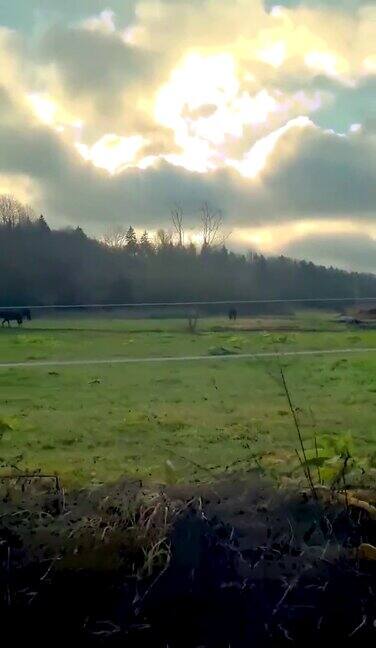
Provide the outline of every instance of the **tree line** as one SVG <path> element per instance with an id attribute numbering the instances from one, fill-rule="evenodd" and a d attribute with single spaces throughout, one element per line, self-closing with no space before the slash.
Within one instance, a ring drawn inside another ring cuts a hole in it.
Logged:
<path id="1" fill-rule="evenodd" d="M 173 208 L 171 214 L 171 230 L 159 229 L 153 237 L 146 231 L 138 235 L 132 226 L 113 228 L 100 240 L 87 236 L 81 228 L 51 229 L 43 216 L 37 217 L 31 209 L 10 196 L 0 196 L 0 306 L 102 303 L 239 300 L 295 298 L 359 298 L 376 294 L 376 276 L 322 267 L 309 262 L 290 259 L 282 256 L 269 258 L 257 253 L 237 254 L 226 247 L 227 234 L 224 230 L 222 215 L 205 203 L 201 211 L 201 230 L 197 244 L 186 240 L 183 212 L 179 206 Z"/>

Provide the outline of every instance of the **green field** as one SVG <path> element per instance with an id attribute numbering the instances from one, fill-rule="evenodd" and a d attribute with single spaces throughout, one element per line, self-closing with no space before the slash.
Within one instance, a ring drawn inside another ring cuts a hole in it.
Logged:
<path id="1" fill-rule="evenodd" d="M 334 316 L 310 313 L 293 317 L 242 319 L 232 325 L 224 318 L 200 319 L 197 333 L 189 333 L 185 319 L 136 320 L 84 317 L 79 318 L 37 319 L 20 329 L 0 329 L 0 362 L 71 360 L 213 355 L 209 360 L 160 363 L 0 368 L 0 458 L 3 472 L 17 469 L 59 473 L 67 485 L 83 485 L 115 480 L 125 475 L 156 480 L 208 480 L 222 473 L 256 467 L 282 479 L 299 478 L 302 472 L 295 452 L 298 442 L 281 381 L 280 368 L 282 364 L 311 458 L 316 434 L 323 475 L 334 473 L 341 461 L 340 455 L 347 447 L 356 460 L 354 471 L 372 473 L 376 467 L 376 353 L 366 353 L 254 359 L 219 359 L 216 355 L 260 352 L 362 348 L 376 348 L 376 330 L 354 330 L 334 322 Z"/>

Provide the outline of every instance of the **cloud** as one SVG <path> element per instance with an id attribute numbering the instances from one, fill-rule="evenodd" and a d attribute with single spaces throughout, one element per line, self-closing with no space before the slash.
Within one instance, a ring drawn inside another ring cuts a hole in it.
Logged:
<path id="1" fill-rule="evenodd" d="M 96 96 L 99 92 L 102 96 L 111 93 L 115 93 L 115 97 L 133 82 L 142 80 L 147 85 L 153 78 L 159 65 L 159 57 L 155 52 L 152 56 L 148 51 L 137 49 L 128 45 L 115 33 L 102 31 L 97 29 L 73 28 L 66 28 L 58 25 L 49 29 L 42 39 L 39 49 L 41 63 L 47 60 L 49 65 L 54 64 L 68 93 L 82 95 Z"/>
<path id="2" fill-rule="evenodd" d="M 46 71 L 46 81 L 41 89 L 53 95 L 60 104 L 75 112 L 86 125 L 91 137 L 99 136 L 111 132 L 129 133 L 143 129 L 151 128 L 152 120 L 149 101 L 163 68 L 163 55 L 130 46 L 115 32 L 79 27 L 69 28 L 56 24 L 45 33 L 38 47 L 38 60 L 41 78 Z M 53 75 L 53 84 L 49 82 Z"/>
<path id="3" fill-rule="evenodd" d="M 323 235 L 309 236 L 298 239 L 283 249 L 284 254 L 294 258 L 310 260 L 323 265 L 333 265 L 348 270 L 356 269 L 359 271 L 376 274 L 376 239 L 367 236 L 348 234 L 333 234 L 331 235 Z"/>
<path id="4" fill-rule="evenodd" d="M 375 219 L 376 191 L 376 142 L 366 135 L 340 136 L 332 132 L 323 131 L 312 124 L 308 125 L 299 131 L 295 129 L 288 131 L 279 141 L 273 152 L 273 157 L 262 176 L 265 189 L 279 201 L 275 204 L 275 211 L 303 216 L 308 214 L 321 215 L 336 214 L 349 217 L 361 214 L 370 218 Z"/>
<path id="5" fill-rule="evenodd" d="M 282 10 L 266 13 L 262 2 L 253 2 L 250 20 L 250 6 L 248 0 L 240 0 L 236 3 L 228 0 L 205 0 L 196 3 L 182 2 L 141 2 L 137 5 L 133 36 L 133 42 L 145 47 L 152 42 L 155 49 L 165 44 L 168 33 L 167 47 L 177 55 L 187 50 L 217 51 L 218 47 L 223 51 L 235 53 L 239 65 L 249 71 L 263 72 L 271 77 L 282 75 L 288 71 L 305 71 L 306 75 L 314 76 L 320 72 L 345 80 L 358 71 L 364 56 L 368 54 L 376 30 L 372 8 L 366 7 L 363 12 L 345 12 L 341 10 L 342 3 L 337 3 L 335 10 L 332 3 L 311 4 L 299 3 L 294 10 Z M 173 33 L 169 27 L 174 24 Z"/>
<path id="6" fill-rule="evenodd" d="M 231 102 L 215 104 L 217 112 L 203 122 L 199 118 L 200 109 L 207 103 L 204 96 L 196 98 L 196 118 L 190 121 L 190 127 L 211 128 L 214 121 L 232 120 L 229 133 L 238 132 L 237 142 L 228 143 L 229 153 L 240 152 L 255 139 L 280 126 L 292 117 L 330 108 L 335 102 L 334 93 L 321 88 L 301 89 L 305 79 L 315 80 L 319 75 L 347 87 L 360 72 L 364 60 L 372 55 L 372 41 L 376 41 L 376 28 L 368 17 L 302 6 L 281 15 L 267 14 L 261 0 L 252 3 L 252 20 L 249 20 L 249 0 L 199 0 L 191 2 L 173 0 L 88 2 L 30 1 L 35 23 L 42 25 L 30 43 L 23 67 L 29 72 L 26 84 L 30 93 L 56 101 L 62 110 L 72 114 L 85 125 L 85 143 L 93 144 L 107 134 L 128 135 L 145 135 L 145 130 L 167 130 L 166 119 L 155 122 L 155 104 L 160 89 L 170 87 L 170 98 L 177 90 L 174 80 L 178 74 L 183 75 L 186 62 L 194 54 L 198 59 L 198 70 L 192 71 L 186 68 L 186 93 L 195 96 L 198 84 L 205 85 L 204 73 L 210 62 L 217 59 L 219 69 L 225 56 L 233 63 L 232 78 L 228 78 L 228 84 L 238 85 Z M 246 110 L 250 116 L 258 110 L 258 99 L 264 94 L 276 106 L 267 116 L 265 129 L 250 118 L 250 126 L 244 116 Z M 180 117 L 188 123 L 186 97 L 180 86 Z M 287 89 L 288 79 L 295 81 L 293 90 Z M 170 139 L 176 141 L 176 132 L 172 129 Z M 24 15 L 26 7 L 21 5 L 20 15 Z"/>
<path id="7" fill-rule="evenodd" d="M 65 8 L 65 3 L 35 2 L 35 7 L 47 17 L 59 15 L 59 20 L 42 31 L 37 40 L 39 75 L 39 92 L 51 94 L 86 123 L 91 138 L 114 132 L 129 135 L 132 128 L 139 131 L 152 117 L 155 94 L 161 85 L 168 83 L 172 71 L 181 69 L 187 56 L 194 52 L 201 57 L 201 68 L 205 67 L 205 61 L 224 53 L 235 62 L 234 76 L 239 86 L 238 96 L 250 100 L 267 89 L 271 95 L 277 90 L 286 93 L 281 98 L 281 122 L 298 114 L 298 103 L 306 115 L 325 105 L 332 97 L 328 94 L 301 96 L 290 96 L 284 86 L 284 78 L 295 77 L 298 87 L 304 78 L 313 80 L 320 75 L 346 85 L 360 72 L 364 60 L 371 55 L 370 43 L 376 40 L 376 27 L 372 28 L 372 21 L 360 16 L 303 6 L 282 16 L 267 14 L 260 0 L 252 2 L 252 20 L 249 20 L 249 1 L 241 0 L 235 3 L 229 0 L 199 0 L 192 2 L 159 0 L 122 3 L 116 0 L 108 6 L 101 2 L 80 3 L 80 21 L 72 6 Z M 127 6 L 128 22 L 124 20 L 124 6 Z M 252 138 L 249 128 L 246 137 Z M 279 125 L 273 122 L 271 130 Z"/>
<path id="8" fill-rule="evenodd" d="M 351 123 L 367 123 L 374 119 L 373 101 L 376 91 L 376 75 L 371 75 L 361 78 L 354 87 L 344 87 L 337 84 L 333 84 L 330 90 L 324 79 L 316 79 L 315 83 L 315 87 L 322 90 L 326 87 L 332 98 L 331 101 L 319 108 L 315 115 L 315 120 L 322 126 L 328 128 L 335 125 L 338 131 L 345 132 Z"/>
<path id="9" fill-rule="evenodd" d="M 170 206 L 175 200 L 182 204 L 192 226 L 201 202 L 207 200 L 224 211 L 230 227 L 244 229 L 262 227 L 275 232 L 276 224 L 315 222 L 319 233 L 323 220 L 356 222 L 365 229 L 353 232 L 355 248 L 375 221 L 376 187 L 375 116 L 372 112 L 376 73 L 376 39 L 375 2 L 284 1 L 290 6 L 277 10 L 259 0 L 108 0 L 65 0 L 19 0 L 0 12 L 0 23 L 13 29 L 0 29 L 0 187 L 12 187 L 20 197 L 28 195 L 54 224 L 81 224 L 92 232 L 100 233 L 109 221 L 133 223 L 136 227 L 167 225 Z M 360 264 L 360 255 L 350 258 Z"/>
<path id="10" fill-rule="evenodd" d="M 284 6 L 290 8 L 295 8 L 301 6 L 317 9 L 322 7 L 334 11 L 338 11 L 338 4 L 332 0 L 265 0 L 265 7 L 269 10 L 276 6 Z M 341 0 L 340 11 L 357 12 L 364 7 L 368 7 L 376 4 L 375 0 Z"/>
<path id="11" fill-rule="evenodd" d="M 17 1 L 5 3 L 0 9 L 0 23 L 8 27 L 22 30 L 29 34 L 32 31 L 38 31 L 45 26 L 53 22 L 62 20 L 73 23 L 94 15 L 98 15 L 107 9 L 110 3 L 112 8 L 123 22 L 131 20 L 134 16 L 134 10 L 137 0 L 32 0 L 15 0 Z"/>
<path id="12" fill-rule="evenodd" d="M 106 219 L 120 221 L 125 218 L 137 225 L 167 224 L 170 205 L 176 201 L 182 203 L 188 214 L 193 214 L 204 199 L 223 209 L 229 222 L 236 226 L 267 225 L 286 219 L 327 218 L 329 214 L 350 218 L 376 219 L 374 209 L 376 193 L 375 145 L 369 138 L 357 133 L 345 138 L 323 132 L 308 121 L 293 125 L 280 136 L 260 177 L 257 181 L 248 180 L 232 169 L 224 169 L 209 173 L 194 173 L 162 161 L 147 169 L 129 168 L 112 176 L 83 160 L 59 135 L 48 128 L 34 123 L 19 125 L 13 128 L 0 126 L 0 172 L 28 176 L 38 185 L 42 196 L 41 207 L 57 221 L 79 223 L 96 231 Z"/>
<path id="13" fill-rule="evenodd" d="M 239 201 L 242 191 L 228 174 L 193 174 L 183 169 L 161 162 L 156 169 L 131 169 L 110 177 L 106 172 L 87 163 L 55 134 L 46 127 L 35 126 L 22 129 L 0 129 L 0 173 L 29 176 L 42 193 L 38 207 L 53 223 L 80 224 L 91 231 L 99 233 L 104 229 L 106 222 L 131 222 L 136 226 L 156 226 L 168 224 L 170 205 L 179 200 L 189 213 L 196 212 L 200 204 L 206 199 L 228 211 L 230 200 Z"/>

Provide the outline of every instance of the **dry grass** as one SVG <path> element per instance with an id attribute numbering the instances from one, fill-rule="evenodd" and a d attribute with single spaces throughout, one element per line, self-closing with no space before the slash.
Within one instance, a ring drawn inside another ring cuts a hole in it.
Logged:
<path id="1" fill-rule="evenodd" d="M 358 636 L 368 648 L 372 630 L 372 581 L 374 577 L 376 532 L 373 507 L 366 493 L 335 493 L 316 486 L 317 499 L 313 499 L 311 491 L 301 494 L 291 490 L 276 491 L 271 485 L 249 474 L 246 479 L 230 479 L 203 487 L 171 486 L 168 491 L 145 488 L 140 483 L 123 482 L 110 487 L 66 493 L 62 507 L 61 496 L 46 478 L 8 480 L 2 491 L 3 509 L 0 519 L 0 609 L 3 620 L 3 636 L 15 639 L 33 638 L 69 640 L 75 638 L 85 646 L 107 645 L 157 648 L 168 645 L 191 648 L 201 645 L 213 646 L 290 645 L 292 638 L 299 646 L 304 637 L 340 642 L 344 645 L 357 645 Z"/>

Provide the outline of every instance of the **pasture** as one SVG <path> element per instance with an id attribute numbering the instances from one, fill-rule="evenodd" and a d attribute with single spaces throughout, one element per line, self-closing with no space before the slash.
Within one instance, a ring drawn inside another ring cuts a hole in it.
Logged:
<path id="1" fill-rule="evenodd" d="M 20 328 L 0 329 L 0 362 L 39 362 L 195 356 L 211 356 L 207 360 L 128 364 L 101 364 L 0 368 L 0 460 L 2 473 L 27 470 L 58 473 L 66 486 L 84 486 L 114 481 L 123 476 L 161 482 L 208 481 L 224 473 L 256 469 L 287 483 L 303 477 L 295 450 L 299 444 L 281 379 L 282 366 L 306 444 L 308 459 L 319 463 L 322 479 L 332 479 L 341 464 L 345 450 L 352 454 L 353 479 L 376 473 L 376 353 L 340 354 L 341 349 L 376 348 L 376 330 L 362 330 L 334 322 L 334 314 L 307 312 L 283 317 L 243 318 L 231 323 L 224 317 L 201 318 L 196 333 L 188 332 L 186 319 L 130 319 L 92 316 L 37 318 Z M 223 360 L 220 356 L 248 353 L 315 350 L 338 349 L 338 354 L 329 355 L 274 357 Z"/>

